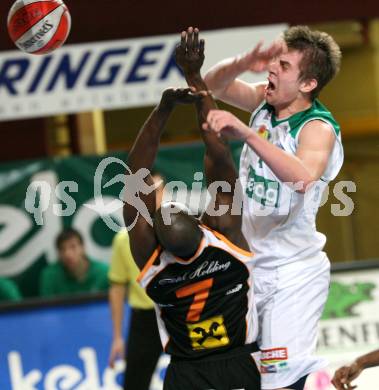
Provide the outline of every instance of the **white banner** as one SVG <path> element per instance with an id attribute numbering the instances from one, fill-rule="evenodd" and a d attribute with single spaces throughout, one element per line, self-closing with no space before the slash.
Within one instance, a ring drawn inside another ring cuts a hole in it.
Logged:
<path id="1" fill-rule="evenodd" d="M 330 363 L 328 368 L 309 377 L 305 390 L 331 390 L 335 388 L 329 383 L 335 370 L 343 365 L 351 363 L 359 356 L 379 348 L 379 270 L 372 269 L 365 271 L 355 271 L 332 274 L 332 281 L 328 300 L 319 329 L 318 354 L 328 359 Z M 379 388 L 379 366 L 365 370 L 353 383 L 357 385 L 359 390 L 373 390 Z"/>
<path id="2" fill-rule="evenodd" d="M 168 87 L 186 85 L 173 59 L 173 51 L 179 40 L 179 34 L 83 44 L 67 45 L 45 56 L 30 55 L 17 50 L 0 52 L 0 120 L 7 120 L 47 116 L 62 113 L 72 113 L 97 109 L 111 109 L 153 105 L 158 102 L 162 91 Z M 248 50 L 261 40 L 268 42 L 274 40 L 287 25 L 275 25 L 220 30 L 201 33 L 206 42 L 206 57 L 204 71 L 220 60 Z M 258 81 L 267 76 L 250 74 L 242 77 L 249 81 Z"/>

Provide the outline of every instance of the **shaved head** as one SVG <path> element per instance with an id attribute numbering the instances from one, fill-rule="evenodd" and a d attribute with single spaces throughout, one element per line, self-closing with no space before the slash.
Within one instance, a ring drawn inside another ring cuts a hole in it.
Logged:
<path id="1" fill-rule="evenodd" d="M 174 255 L 185 259 L 194 256 L 200 244 L 203 234 L 200 228 L 197 220 L 181 207 L 179 209 L 177 205 L 171 203 L 167 203 L 157 210 L 154 216 L 154 229 L 159 242 L 163 248 L 170 252 Z"/>

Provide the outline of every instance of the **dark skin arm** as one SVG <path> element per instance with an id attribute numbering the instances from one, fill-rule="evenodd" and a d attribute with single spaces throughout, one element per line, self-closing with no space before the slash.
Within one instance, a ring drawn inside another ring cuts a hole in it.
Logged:
<path id="1" fill-rule="evenodd" d="M 379 365 L 379 349 L 366 354 L 359 357 L 351 364 L 347 366 L 343 366 L 336 371 L 332 380 L 332 383 L 337 390 L 351 390 L 356 388 L 358 386 L 352 385 L 351 382 L 359 376 L 364 369 L 377 366 Z"/>
<path id="2" fill-rule="evenodd" d="M 139 133 L 128 156 L 127 164 L 132 174 L 136 174 L 140 169 L 148 169 L 148 174 L 144 177 L 144 181 L 148 186 L 153 186 L 154 182 L 150 173 L 156 158 L 160 141 L 160 138 L 169 117 L 175 106 L 179 104 L 189 104 L 194 103 L 202 98 L 202 94 L 194 93 L 190 88 L 182 89 L 175 89 L 171 88 L 164 91 L 160 103 L 152 112 L 144 124 Z M 137 265 L 142 269 L 149 258 L 157 247 L 158 243 L 152 226 L 136 208 L 125 201 L 123 211 L 125 225 L 129 227 L 133 226 L 129 231 L 131 252 Z M 139 197 L 145 205 L 151 218 L 156 210 L 156 190 L 154 189 L 149 194 L 145 194 L 138 192 Z M 126 191 L 133 194 L 138 189 L 132 188 L 128 187 L 128 179 L 126 182 Z M 130 172 L 126 172 L 127 179 L 131 177 Z"/>
<path id="3" fill-rule="evenodd" d="M 204 131 L 202 125 L 206 120 L 209 110 L 218 108 L 211 94 L 209 92 L 202 100 L 196 103 L 199 125 L 206 148 L 204 159 L 204 165 L 208 188 L 214 189 L 211 193 L 212 198 L 210 206 L 203 216 L 202 221 L 207 226 L 224 234 L 231 242 L 244 249 L 250 250 L 241 230 L 242 222 L 242 213 L 240 209 L 232 214 L 232 209 L 234 194 L 240 190 L 240 186 L 237 173 L 230 150 L 229 146 L 225 140 L 210 132 Z M 204 40 L 199 39 L 199 30 L 191 27 L 181 33 L 181 41 L 175 50 L 176 61 L 183 71 L 184 75 L 189 86 L 196 88 L 197 91 L 207 90 L 207 86 L 202 78 L 200 71 L 204 61 Z M 216 188 L 211 184 L 217 181 L 227 183 L 230 187 L 224 192 L 220 187 Z M 227 206 L 227 211 L 215 216 L 213 211 L 217 210 L 222 206 Z"/>

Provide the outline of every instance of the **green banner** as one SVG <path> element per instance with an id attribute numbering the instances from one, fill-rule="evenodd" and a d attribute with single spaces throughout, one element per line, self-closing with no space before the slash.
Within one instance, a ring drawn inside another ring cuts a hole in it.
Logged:
<path id="1" fill-rule="evenodd" d="M 74 157 L 10 163 L 0 165 L 0 276 L 11 278 L 18 284 L 24 296 L 38 296 L 38 280 L 41 269 L 48 263 L 56 261 L 55 238 L 64 227 L 73 226 L 83 234 L 88 254 L 101 261 L 108 262 L 110 255 L 110 245 L 115 232 L 103 219 L 113 222 L 116 227 L 122 224 L 122 209 L 108 215 L 101 215 L 96 199 L 100 197 L 104 203 L 119 202 L 119 195 L 123 188 L 123 177 L 125 169 L 126 152 L 104 156 Z M 194 180 L 194 174 L 203 170 L 203 160 L 204 148 L 202 144 L 194 144 L 162 148 L 157 159 L 155 169 L 160 172 L 168 182 L 181 181 L 190 188 Z M 237 163 L 241 149 L 241 144 L 232 144 L 233 154 Z M 112 178 L 115 182 L 111 185 L 106 185 Z M 97 184 L 95 178 L 99 178 Z"/>

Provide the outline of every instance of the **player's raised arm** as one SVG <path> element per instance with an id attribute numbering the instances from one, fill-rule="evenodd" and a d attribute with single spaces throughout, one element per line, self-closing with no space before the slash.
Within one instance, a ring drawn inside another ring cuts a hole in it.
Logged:
<path id="1" fill-rule="evenodd" d="M 282 45 L 278 40 L 266 48 L 262 48 L 262 42 L 257 45 L 250 51 L 232 58 L 225 59 L 218 63 L 208 70 L 204 77 L 205 82 L 214 93 L 217 98 L 223 101 L 246 111 L 251 112 L 255 110 L 263 100 L 267 82 L 253 83 L 248 83 L 238 79 L 238 76 L 246 72 L 251 72 L 258 73 L 266 71 L 271 60 L 276 56 L 280 54 L 283 49 Z"/>
<path id="2" fill-rule="evenodd" d="M 208 91 L 201 100 L 196 103 L 199 125 L 206 148 L 204 159 L 204 165 L 207 182 L 212 198 L 207 211 L 203 217 L 203 222 L 212 228 L 219 231 L 228 237 L 231 241 L 248 249 L 247 245 L 241 233 L 242 216 L 240 211 L 233 210 L 235 215 L 232 215 L 232 208 L 234 195 L 238 196 L 239 182 L 237 182 L 238 176 L 230 150 L 228 143 L 221 137 L 216 136 L 216 134 L 205 130 L 202 126 L 205 123 L 209 110 L 218 108 L 211 94 Z M 181 68 L 189 85 L 194 87 L 198 90 L 206 89 L 207 87 L 201 76 L 200 70 L 204 60 L 204 40 L 199 39 L 199 30 L 190 28 L 186 31 L 183 31 L 181 35 L 181 41 L 176 50 L 176 59 L 177 63 Z"/>
<path id="3" fill-rule="evenodd" d="M 125 224 L 129 231 L 130 239 L 130 245 L 133 256 L 138 266 L 142 268 L 157 246 L 157 242 L 152 225 L 152 216 L 156 209 L 156 187 L 150 173 L 156 158 L 161 135 L 165 125 L 172 111 L 177 104 L 189 104 L 201 99 L 201 94 L 194 93 L 190 88 L 182 89 L 175 89 L 171 88 L 164 91 L 159 105 L 155 108 L 141 129 L 128 156 L 127 164 L 130 171 L 126 171 L 125 188 L 125 200 L 123 212 Z"/>
<path id="4" fill-rule="evenodd" d="M 207 91 L 202 100 L 198 102 L 197 107 L 199 126 L 202 130 L 202 125 L 206 120 L 209 110 L 217 108 L 216 102 L 208 91 L 207 86 L 202 77 L 200 71 L 204 61 L 204 40 L 199 38 L 199 31 L 196 27 L 194 30 L 191 26 L 188 30 L 181 33 L 181 43 L 176 47 L 175 57 L 177 64 L 182 70 L 189 86 L 194 88 L 198 91 Z M 229 148 L 223 137 L 218 137 L 211 132 L 206 132 L 202 131 L 201 134 L 206 145 L 206 153 L 210 155 L 213 160 L 225 158 L 229 152 Z"/>

